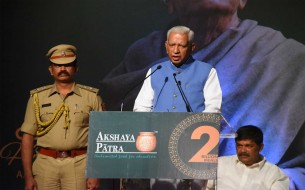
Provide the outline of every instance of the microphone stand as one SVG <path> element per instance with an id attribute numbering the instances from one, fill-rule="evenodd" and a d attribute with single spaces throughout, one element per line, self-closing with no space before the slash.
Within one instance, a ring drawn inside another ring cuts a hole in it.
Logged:
<path id="1" fill-rule="evenodd" d="M 187 112 L 193 112 L 193 111 L 183 91 L 181 87 L 181 82 L 179 81 L 177 81 L 176 77 L 176 73 L 173 73 L 173 76 L 178 88 L 181 95 L 186 106 Z M 184 179 L 182 180 L 181 180 L 184 184 L 186 190 L 190 190 L 192 189 L 192 185 L 193 181 L 192 179 Z"/>
<path id="2" fill-rule="evenodd" d="M 121 106 L 121 112 L 123 111 L 124 101 L 127 95 L 134 89 L 144 81 L 158 70 L 162 68 L 161 64 L 160 66 L 159 64 L 156 69 L 147 76 L 145 78 L 135 85 L 129 90 L 125 93 L 122 99 Z"/>
<path id="3" fill-rule="evenodd" d="M 190 105 L 181 87 L 181 82 L 179 81 L 177 81 L 176 77 L 176 73 L 173 73 L 173 76 L 176 83 L 179 91 L 183 99 L 183 102 L 184 100 L 186 106 L 187 112 L 193 112 L 193 110 L 192 110 Z"/>

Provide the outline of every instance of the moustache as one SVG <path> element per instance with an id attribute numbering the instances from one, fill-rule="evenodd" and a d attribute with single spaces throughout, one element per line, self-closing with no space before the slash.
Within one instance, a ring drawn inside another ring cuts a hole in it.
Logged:
<path id="1" fill-rule="evenodd" d="M 237 155 L 240 156 L 244 156 L 249 157 L 250 155 L 246 153 L 241 153 Z"/>
<path id="2" fill-rule="evenodd" d="M 62 71 L 58 73 L 58 76 L 60 76 L 64 74 L 64 75 L 68 75 L 69 77 L 69 73 L 65 71 Z"/>

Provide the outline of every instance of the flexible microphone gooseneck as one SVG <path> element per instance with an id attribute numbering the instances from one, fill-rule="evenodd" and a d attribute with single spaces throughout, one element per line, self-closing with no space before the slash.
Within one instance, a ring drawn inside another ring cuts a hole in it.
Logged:
<path id="1" fill-rule="evenodd" d="M 176 83 L 178 87 L 178 89 L 181 95 L 186 106 L 187 111 L 189 112 L 193 112 L 193 111 L 183 91 L 181 87 L 181 82 L 179 81 L 177 81 L 176 77 L 176 73 L 173 73 L 173 76 Z"/>
<path id="2" fill-rule="evenodd" d="M 121 106 L 121 112 L 123 111 L 124 101 L 127 95 L 139 85 L 144 81 L 158 70 L 162 68 L 161 64 L 160 66 L 159 64 L 156 69 L 147 76 L 142 80 L 134 86 L 127 91 L 124 95 L 122 99 Z"/>
<path id="3" fill-rule="evenodd" d="M 159 98 L 165 86 L 168 81 L 168 77 L 166 76 L 164 80 L 163 86 L 162 87 L 156 99 L 156 101 L 154 107 L 156 107 L 158 103 Z"/>

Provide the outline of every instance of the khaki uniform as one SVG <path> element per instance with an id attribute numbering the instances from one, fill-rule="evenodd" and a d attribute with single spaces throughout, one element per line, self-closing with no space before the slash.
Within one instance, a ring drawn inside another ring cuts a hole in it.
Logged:
<path id="1" fill-rule="evenodd" d="M 35 114 L 34 99 L 34 94 L 37 93 L 39 105 L 39 116 L 41 121 L 45 122 L 49 121 L 60 106 L 64 103 L 68 109 L 68 117 L 65 117 L 63 113 L 50 131 L 41 136 L 37 137 L 37 146 L 49 149 L 61 151 L 86 148 L 88 144 L 88 137 L 89 119 L 90 111 L 102 111 L 102 101 L 98 93 L 98 89 L 78 84 L 74 84 L 72 91 L 65 98 L 58 93 L 55 85 L 44 86 L 31 91 L 31 96 L 28 102 L 24 122 L 21 127 L 21 131 L 35 136 L 38 128 L 38 125 Z M 81 155 L 71 158 L 54 158 L 40 154 L 39 153 L 33 165 L 33 173 L 38 184 L 38 189 L 58 189 L 64 185 L 68 189 L 85 189 L 85 176 L 86 154 Z M 66 118 L 68 118 L 68 125 L 66 125 Z"/>

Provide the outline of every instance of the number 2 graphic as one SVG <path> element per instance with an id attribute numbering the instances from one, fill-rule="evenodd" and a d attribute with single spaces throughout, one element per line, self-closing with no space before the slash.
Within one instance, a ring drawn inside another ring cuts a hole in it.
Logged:
<path id="1" fill-rule="evenodd" d="M 191 139 L 198 140 L 200 139 L 203 134 L 208 134 L 210 138 L 209 138 L 208 142 L 204 145 L 202 147 L 199 151 L 197 151 L 189 161 L 190 162 L 206 162 L 204 156 L 209 154 L 210 151 L 214 149 L 217 145 L 219 141 L 219 132 L 216 128 L 209 126 L 200 126 L 194 130 L 191 136 Z"/>

